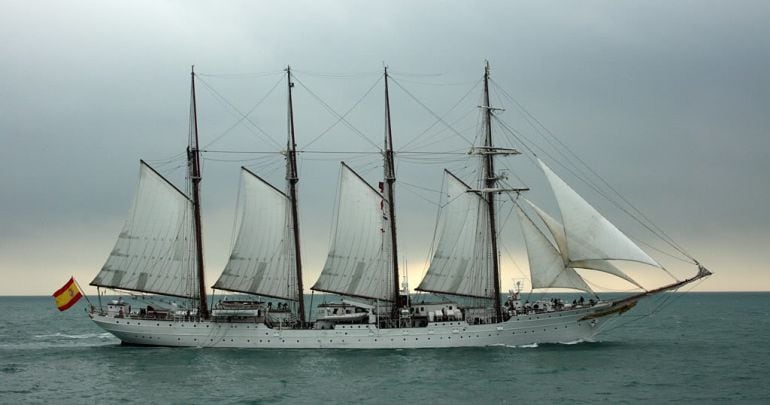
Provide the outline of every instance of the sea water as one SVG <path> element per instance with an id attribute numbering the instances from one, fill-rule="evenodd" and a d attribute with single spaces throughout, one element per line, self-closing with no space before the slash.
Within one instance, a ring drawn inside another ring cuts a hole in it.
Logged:
<path id="1" fill-rule="evenodd" d="M 63 313 L 56 310 L 51 297 L 0 297 L 0 403 L 107 403 L 130 402 L 153 403 L 413 403 L 417 404 L 462 403 L 603 403 L 715 402 L 770 403 L 770 293 L 681 293 L 642 301 L 635 309 L 621 316 L 593 342 L 517 347 L 392 350 L 290 350 L 128 347 L 92 323 L 84 312 L 84 302 Z"/>

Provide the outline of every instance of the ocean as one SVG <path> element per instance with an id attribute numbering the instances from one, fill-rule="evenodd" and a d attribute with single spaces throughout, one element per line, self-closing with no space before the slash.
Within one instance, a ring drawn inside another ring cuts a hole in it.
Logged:
<path id="1" fill-rule="evenodd" d="M 635 309 L 619 317 L 596 341 L 564 345 L 446 349 L 389 350 L 278 350 L 127 347 L 94 325 L 84 313 L 84 299 L 67 312 L 58 312 L 51 297 L 0 297 L 0 403 L 116 403 L 121 402 L 193 404 L 204 403 L 288 403 L 405 403 L 409 404 L 636 403 L 683 402 L 712 403 L 770 403 L 770 293 L 673 293 L 642 301 Z"/>

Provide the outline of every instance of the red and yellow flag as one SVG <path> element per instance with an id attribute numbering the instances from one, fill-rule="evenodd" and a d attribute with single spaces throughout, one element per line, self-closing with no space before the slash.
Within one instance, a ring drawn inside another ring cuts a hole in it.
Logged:
<path id="1" fill-rule="evenodd" d="M 77 285 L 77 284 L 72 276 L 71 278 L 64 286 L 53 293 L 53 297 L 58 308 L 61 311 L 67 310 L 77 302 L 82 296 L 81 292 Z"/>

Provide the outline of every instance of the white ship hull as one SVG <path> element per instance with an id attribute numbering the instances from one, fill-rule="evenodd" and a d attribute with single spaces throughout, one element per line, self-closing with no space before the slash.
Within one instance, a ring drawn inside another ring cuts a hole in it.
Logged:
<path id="1" fill-rule="evenodd" d="M 249 348 L 376 349 L 411 348 L 473 347 L 502 345 L 517 346 L 545 343 L 568 343 L 591 340 L 602 328 L 608 319 L 598 314 L 610 308 L 610 303 L 602 303 L 594 306 L 560 311 L 518 315 L 502 323 L 471 325 L 464 321 L 431 322 L 425 327 L 399 328 L 378 328 L 372 324 L 337 325 L 332 329 L 284 329 L 267 326 L 263 323 L 240 323 L 201 321 L 165 321 L 141 319 L 120 318 L 107 315 L 92 314 L 92 318 L 96 324 L 117 337 L 125 344 L 159 346 Z"/>

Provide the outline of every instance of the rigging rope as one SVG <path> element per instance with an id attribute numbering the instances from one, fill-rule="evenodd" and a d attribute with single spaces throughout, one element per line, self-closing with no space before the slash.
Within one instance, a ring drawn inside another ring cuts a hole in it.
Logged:
<path id="1" fill-rule="evenodd" d="M 278 75 L 284 76 L 284 70 L 280 70 L 278 71 L 259 72 L 251 73 L 223 73 L 219 74 L 211 73 L 202 73 L 196 72 L 196 76 L 199 76 L 215 78 L 238 78 L 249 77 L 253 78 L 266 77 Z"/>
<path id="2" fill-rule="evenodd" d="M 458 106 L 478 87 L 482 81 L 481 79 L 476 81 L 472 87 L 451 107 L 445 112 L 443 116 L 433 122 L 433 123 L 420 133 L 414 137 L 399 150 L 403 150 L 411 145 L 430 130 L 436 125 L 440 122 L 448 115 Z M 469 110 L 466 114 L 456 119 L 449 125 L 453 127 L 455 124 L 464 119 L 474 110 Z M 446 131 L 446 128 L 433 135 L 434 137 L 439 135 L 445 131 Z"/>
<path id="3" fill-rule="evenodd" d="M 219 135 L 210 142 L 203 147 L 208 148 L 209 147 L 221 139 L 225 136 L 231 131 L 238 126 L 250 115 L 255 111 L 258 106 L 262 104 L 283 81 L 283 77 L 281 77 L 270 89 L 246 114 L 241 117 L 234 123 Z"/>
<path id="4" fill-rule="evenodd" d="M 218 99 L 234 111 L 246 121 L 259 131 L 264 137 L 264 138 L 270 142 L 278 148 L 282 147 L 278 142 L 274 140 L 271 136 L 244 114 L 235 106 L 215 89 L 203 79 L 198 77 L 197 80 Z M 255 135 L 259 135 L 258 134 L 252 131 Z"/>
<path id="5" fill-rule="evenodd" d="M 320 72 L 305 70 L 292 69 L 293 72 L 298 72 L 304 75 L 311 76 L 328 78 L 337 79 L 344 79 L 357 78 L 368 77 L 376 75 L 381 76 L 382 72 L 380 71 L 369 71 L 346 73 L 336 73 Z"/>
<path id="6" fill-rule="evenodd" d="M 685 256 L 691 260 L 693 264 L 697 261 L 680 245 L 674 241 L 671 237 L 652 221 L 639 209 L 635 206 L 613 187 L 601 176 L 588 165 L 546 127 L 514 98 L 493 81 L 493 83 L 501 92 L 504 95 L 516 105 L 519 110 L 523 112 L 528 122 L 552 147 L 555 150 L 569 161 L 569 156 L 564 154 L 559 148 L 555 147 L 548 137 L 541 135 L 544 134 L 549 135 L 553 139 L 573 158 L 577 161 L 605 186 L 623 201 L 629 207 L 638 214 L 638 217 L 624 209 L 621 209 L 633 219 Z M 621 208 L 619 204 L 603 193 L 603 197 L 607 199 L 619 208 Z M 580 176 L 576 176 L 585 182 L 591 183 Z M 575 168 L 580 170 L 576 164 Z"/>
<path id="7" fill-rule="evenodd" d="M 332 129 L 336 126 L 362 102 L 373 90 L 380 82 L 383 79 L 380 76 L 378 79 L 352 106 L 331 125 L 327 128 L 305 145 L 304 144 L 303 149 L 309 147 L 325 135 Z"/>
<path id="8" fill-rule="evenodd" d="M 667 238 L 663 237 L 649 225 L 640 219 L 617 201 L 612 198 L 595 183 L 584 176 L 582 176 L 553 156 L 544 149 L 528 139 L 518 132 L 514 130 L 506 123 L 497 117 L 493 116 L 504 130 L 508 132 L 512 136 L 534 156 L 528 156 L 528 158 L 536 166 L 538 165 L 533 158 L 538 156 L 528 144 L 529 142 L 538 149 L 553 162 L 568 172 L 587 185 L 594 191 L 653 234 L 657 236 L 664 242 L 668 244 L 681 253 L 693 261 L 689 263 L 695 264 L 695 259 L 678 249 L 676 245 L 671 243 Z M 523 139 L 527 139 L 526 143 Z"/>
<path id="9" fill-rule="evenodd" d="M 469 145 L 473 146 L 473 143 L 447 123 L 439 115 L 434 112 L 423 103 L 415 96 L 407 90 L 400 84 L 398 80 L 391 78 L 393 83 L 395 84 L 403 91 L 428 112 L 432 115 L 449 129 L 462 139 L 466 141 Z"/>
<path id="10" fill-rule="evenodd" d="M 355 133 L 361 137 L 371 145 L 378 150 L 380 150 L 380 147 L 354 126 L 327 103 L 306 86 L 295 74 L 293 80 L 298 83 L 329 112 L 336 117 Z"/>

